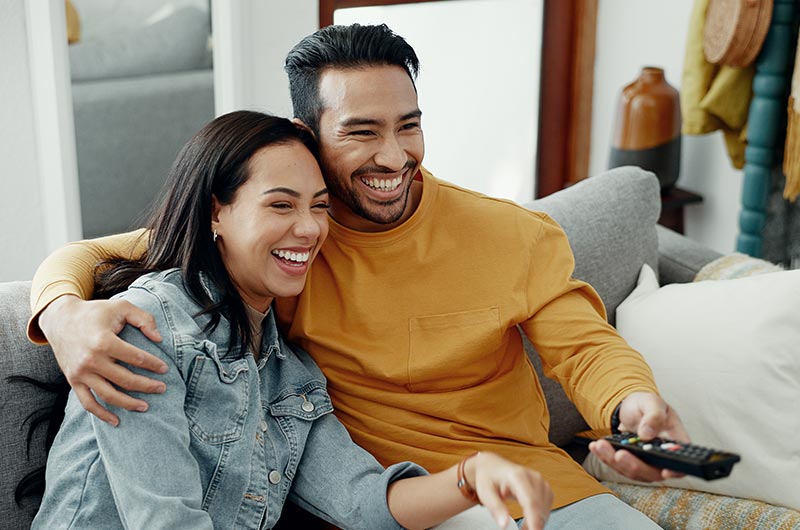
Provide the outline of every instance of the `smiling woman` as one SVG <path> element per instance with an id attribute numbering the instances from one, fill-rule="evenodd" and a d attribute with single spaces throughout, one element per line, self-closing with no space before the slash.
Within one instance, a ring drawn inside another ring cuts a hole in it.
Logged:
<path id="1" fill-rule="evenodd" d="M 249 161 L 250 178 L 235 191 L 233 199 L 226 204 L 216 197 L 212 198 L 212 228 L 216 244 L 234 283 L 246 304 L 265 314 L 274 298 L 293 296 L 302 290 L 309 264 L 316 255 L 328 232 L 328 196 L 319 167 L 312 153 L 299 142 L 259 149 Z"/>

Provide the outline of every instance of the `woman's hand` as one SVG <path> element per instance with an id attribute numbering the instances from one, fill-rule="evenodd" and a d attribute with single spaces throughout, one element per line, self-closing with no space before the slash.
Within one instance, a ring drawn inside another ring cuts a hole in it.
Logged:
<path id="1" fill-rule="evenodd" d="M 543 530 L 550 513 L 553 500 L 553 493 L 547 481 L 536 471 L 514 463 L 492 452 L 480 452 L 464 460 L 464 477 L 468 485 L 477 492 L 479 502 L 484 505 L 500 528 L 504 529 L 510 521 L 509 513 L 504 503 L 505 499 L 514 499 L 522 508 L 525 521 L 522 528 L 526 530 Z M 398 480 L 389 485 L 388 500 L 390 511 L 400 525 L 411 530 L 427 528 L 440 524 L 452 517 L 474 506 L 475 502 L 468 499 L 457 487 L 460 478 L 457 465 L 446 470 L 429 475 Z"/>
<path id="2" fill-rule="evenodd" d="M 537 471 L 514 463 L 496 454 L 489 452 L 481 452 L 468 459 L 465 465 L 465 475 L 469 483 L 476 491 L 480 501 L 490 512 L 501 528 L 505 528 L 508 523 L 509 513 L 504 503 L 505 499 L 515 499 L 523 510 L 524 519 L 523 530 L 543 530 L 550 513 L 553 497 L 553 493 L 548 483 Z"/>

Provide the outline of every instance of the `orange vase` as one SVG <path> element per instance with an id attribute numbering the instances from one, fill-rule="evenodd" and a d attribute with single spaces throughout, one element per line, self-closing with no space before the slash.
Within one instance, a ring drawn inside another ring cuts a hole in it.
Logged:
<path id="1" fill-rule="evenodd" d="M 654 172 L 660 181 L 662 191 L 671 188 L 678 179 L 680 167 L 681 135 L 681 117 L 678 91 L 667 82 L 662 68 L 652 67 L 644 67 L 640 75 L 635 81 L 624 87 L 618 100 L 614 133 L 609 162 L 609 167 L 632 165 Z"/>

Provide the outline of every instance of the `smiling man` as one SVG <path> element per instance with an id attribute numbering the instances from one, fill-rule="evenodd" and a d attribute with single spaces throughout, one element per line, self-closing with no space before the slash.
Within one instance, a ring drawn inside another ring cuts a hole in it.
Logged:
<path id="1" fill-rule="evenodd" d="M 347 227 L 361 231 L 383 231 L 403 223 L 413 213 L 421 193 L 421 183 L 413 180 L 424 154 L 424 145 L 421 124 L 421 113 L 412 81 L 405 70 L 389 65 L 360 69 L 329 69 L 321 73 L 319 81 L 319 96 L 323 111 L 314 131 L 320 144 L 322 158 L 325 162 L 328 186 L 333 190 L 333 217 Z"/>
<path id="2" fill-rule="evenodd" d="M 549 416 L 541 387 L 523 349 L 520 327 L 536 346 L 548 374 L 558 379 L 592 428 L 608 428 L 616 417 L 621 427 L 647 438 L 658 434 L 677 439 L 688 439 L 677 415 L 658 395 L 649 368 L 606 321 L 602 302 L 591 286 L 571 278 L 574 262 L 565 233 L 549 216 L 454 186 L 422 169 L 424 142 L 414 80 L 419 66 L 413 49 L 386 26 L 327 27 L 303 39 L 286 58 L 295 119 L 313 133 L 320 145 L 320 162 L 331 197 L 330 234 L 308 276 L 306 288 L 298 298 L 278 302 L 278 315 L 291 338 L 309 351 L 326 375 L 336 412 L 355 441 L 374 454 L 383 465 L 410 459 L 436 472 L 454 464 L 478 450 L 490 450 L 537 470 L 548 480 L 556 496 L 547 529 L 609 528 L 638 530 L 659 527 L 609 493 L 565 453 L 548 442 Z M 92 295 L 92 270 L 85 265 L 108 253 L 131 252 L 126 238 L 118 236 L 100 244 L 85 243 L 64 249 L 46 262 L 35 278 L 34 312 L 72 386 L 92 390 L 107 402 L 134 410 L 147 404 L 113 387 L 150 392 L 159 390 L 147 379 L 136 377 L 112 362 L 114 358 L 156 371 L 160 366 L 143 352 L 126 349 L 114 335 L 127 321 L 150 333 L 151 320 L 135 308 L 94 304 L 77 299 Z M 602 442 L 591 448 L 603 460 L 630 477 L 653 481 L 670 475 Z M 86 390 L 80 399 L 87 409 L 110 422 L 116 419 Z"/>

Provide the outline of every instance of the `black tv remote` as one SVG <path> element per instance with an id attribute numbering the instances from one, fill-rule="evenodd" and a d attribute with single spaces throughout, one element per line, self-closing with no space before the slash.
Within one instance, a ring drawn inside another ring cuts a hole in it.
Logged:
<path id="1" fill-rule="evenodd" d="M 630 451 L 643 461 L 653 466 L 672 470 L 710 480 L 722 478 L 729 475 L 734 464 L 740 461 L 740 456 L 733 453 L 720 451 L 696 445 L 657 438 L 650 440 L 642 440 L 635 433 L 624 432 L 605 437 L 615 448 Z"/>

